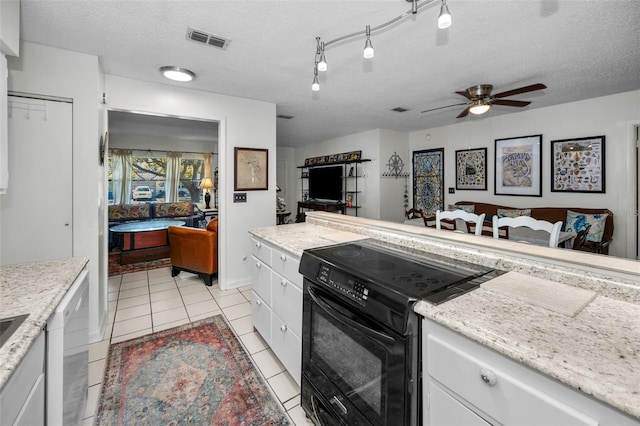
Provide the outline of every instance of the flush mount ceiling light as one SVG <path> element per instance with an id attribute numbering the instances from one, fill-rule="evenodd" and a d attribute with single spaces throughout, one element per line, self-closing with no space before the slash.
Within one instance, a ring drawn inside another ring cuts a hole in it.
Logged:
<path id="1" fill-rule="evenodd" d="M 195 78 L 196 74 L 188 69 L 174 66 L 164 66 L 159 69 L 162 74 L 167 78 L 176 81 L 183 82 L 187 82 L 192 80 Z"/>
<path id="2" fill-rule="evenodd" d="M 317 45 L 314 64 L 314 76 L 312 86 L 313 91 L 320 91 L 318 75 L 318 71 L 325 72 L 328 68 L 325 54 L 325 50 L 331 46 L 337 43 L 364 35 L 366 37 L 363 55 L 365 59 L 370 59 L 374 57 L 374 49 L 370 38 L 371 34 L 380 31 L 401 21 L 408 16 L 417 14 L 423 8 L 433 3 L 437 2 L 437 0 L 423 0 L 419 5 L 417 0 L 405 0 L 412 3 L 412 8 L 401 15 L 380 25 L 372 27 L 368 24 L 363 31 L 359 31 L 336 38 L 327 42 L 323 42 L 321 37 L 316 37 Z M 447 29 L 451 24 L 451 16 L 445 0 L 441 0 L 441 7 L 438 19 L 438 29 Z"/>

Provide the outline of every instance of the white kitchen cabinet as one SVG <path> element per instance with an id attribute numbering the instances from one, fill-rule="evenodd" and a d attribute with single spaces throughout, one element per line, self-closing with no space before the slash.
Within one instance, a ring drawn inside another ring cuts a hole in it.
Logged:
<path id="1" fill-rule="evenodd" d="M 289 255 L 265 242 L 254 238 L 252 252 L 253 271 L 252 276 L 253 297 L 252 310 L 252 321 L 254 326 L 297 383 L 300 385 L 301 375 L 301 357 L 302 345 L 301 341 L 302 321 L 302 276 L 298 273 L 299 263 L 299 258 Z"/>
<path id="2" fill-rule="evenodd" d="M 42 331 L 0 392 L 0 425 L 15 425 L 36 426 L 45 424 L 45 332 Z"/>
<path id="3" fill-rule="evenodd" d="M 464 424 L 503 424 L 538 425 L 639 425 L 632 418 L 594 399 L 551 378 L 490 349 L 426 318 L 423 322 L 423 346 L 424 425 L 456 424 L 461 419 L 467 419 Z"/>

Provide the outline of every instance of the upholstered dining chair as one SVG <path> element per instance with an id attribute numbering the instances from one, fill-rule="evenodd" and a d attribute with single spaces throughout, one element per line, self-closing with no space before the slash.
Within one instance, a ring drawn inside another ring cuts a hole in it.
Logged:
<path id="1" fill-rule="evenodd" d="M 546 231 L 549 235 L 548 247 L 557 247 L 561 229 L 563 222 L 560 221 L 553 223 L 546 221 L 533 218 L 529 216 L 507 217 L 500 218 L 494 215 L 493 220 L 493 238 L 509 238 L 509 228 L 516 228 L 523 227 L 538 231 L 539 230 Z M 532 243 L 532 240 L 525 237 L 520 233 L 516 238 L 510 238 L 516 241 L 528 243 Z M 504 230 L 502 236 L 500 230 Z"/>
<path id="2" fill-rule="evenodd" d="M 171 276 L 175 277 L 182 271 L 198 274 L 204 281 L 207 286 L 211 286 L 218 271 L 218 220 L 217 218 L 210 221 L 205 229 L 186 227 L 170 226 L 168 230 L 171 266 Z"/>
<path id="3" fill-rule="evenodd" d="M 482 232 L 482 226 L 484 221 L 485 215 L 484 213 L 479 215 L 458 209 L 451 211 L 444 211 L 436 210 L 436 229 L 441 230 L 443 223 L 448 224 L 451 229 L 457 232 L 473 233 L 478 236 L 480 236 Z M 460 229 L 463 225 L 466 228 Z"/>

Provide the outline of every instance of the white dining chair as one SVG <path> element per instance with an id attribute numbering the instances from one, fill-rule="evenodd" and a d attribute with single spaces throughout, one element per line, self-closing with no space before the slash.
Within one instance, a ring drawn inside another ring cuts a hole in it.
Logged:
<path id="1" fill-rule="evenodd" d="M 500 238 L 500 228 L 509 227 L 513 228 L 524 227 L 534 230 L 541 230 L 549 233 L 549 247 L 557 247 L 561 229 L 563 222 L 560 221 L 553 223 L 546 221 L 533 218 L 529 216 L 507 217 L 500 218 L 494 215 L 493 220 L 493 238 Z M 526 239 L 526 238 L 519 239 L 515 238 L 516 241 L 531 243 L 532 241 Z M 507 228 L 504 237 L 509 239 L 509 230 Z"/>
<path id="2" fill-rule="evenodd" d="M 467 212 L 460 209 L 450 211 L 444 211 L 436 210 L 436 229 L 442 229 L 442 221 L 453 223 L 453 230 L 457 232 L 465 232 L 459 229 L 458 229 L 460 221 L 464 222 L 466 226 L 466 233 L 471 233 L 471 226 L 474 226 L 474 235 L 480 236 L 482 232 L 482 226 L 484 221 L 485 215 L 484 213 L 479 215 Z"/>

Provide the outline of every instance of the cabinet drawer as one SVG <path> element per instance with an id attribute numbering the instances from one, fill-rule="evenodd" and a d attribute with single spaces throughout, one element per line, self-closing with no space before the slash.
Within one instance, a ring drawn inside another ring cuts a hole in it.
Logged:
<path id="1" fill-rule="evenodd" d="M 252 238 L 252 255 L 259 259 L 268 265 L 271 265 L 272 259 L 272 248 L 267 244 L 257 239 Z"/>
<path id="2" fill-rule="evenodd" d="M 271 304 L 271 270 L 268 265 L 256 257 L 252 257 L 253 264 L 252 267 L 252 286 L 254 291 L 269 305 Z"/>
<path id="3" fill-rule="evenodd" d="M 303 281 L 302 275 L 299 272 L 299 266 L 300 264 L 299 259 L 274 248 L 272 256 L 272 269 L 277 272 L 288 280 L 296 285 L 302 289 Z"/>
<path id="4" fill-rule="evenodd" d="M 302 290 L 294 285 L 288 280 L 275 272 L 272 272 L 272 310 L 299 336 L 301 335 L 302 325 L 302 305 L 303 299 L 302 294 Z"/>
<path id="5" fill-rule="evenodd" d="M 274 353 L 279 359 L 294 379 L 299 386 L 301 382 L 301 361 L 302 347 L 301 338 L 293 332 L 283 320 L 275 314 L 272 314 L 271 347 Z"/>
<path id="6" fill-rule="evenodd" d="M 429 334 L 426 342 L 427 354 L 428 374 L 475 407 L 504 424 L 529 424 L 533 425 L 550 424 L 575 425 L 598 425 L 596 421 L 557 400 L 542 389 L 532 387 L 526 381 L 507 374 L 498 368 L 496 362 L 490 363 L 476 353 L 472 354 L 453 346 L 436 336 Z"/>
<path id="7" fill-rule="evenodd" d="M 428 425 L 449 426 L 457 426 L 461 425 L 470 426 L 489 426 L 490 424 L 477 415 L 442 389 L 432 381 L 429 381 L 429 402 L 430 408 L 428 411 Z"/>
<path id="8" fill-rule="evenodd" d="M 271 345 L 271 310 L 267 304 L 254 292 L 252 292 L 252 324 L 260 334 L 267 344 Z"/>

